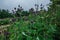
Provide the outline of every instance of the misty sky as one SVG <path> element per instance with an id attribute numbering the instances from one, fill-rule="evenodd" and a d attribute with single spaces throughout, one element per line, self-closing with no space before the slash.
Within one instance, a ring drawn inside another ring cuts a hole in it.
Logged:
<path id="1" fill-rule="evenodd" d="M 33 7 L 34 7 L 35 3 L 37 3 L 37 1 L 35 0 L 0 0 L 0 9 L 7 9 L 12 10 L 15 6 L 16 8 L 19 4 L 26 10 L 27 10 Z M 45 10 L 46 8 L 46 4 L 49 4 L 50 2 L 50 0 L 38 0 L 38 4 L 39 4 L 43 3 L 41 4 L 45 5 Z"/>

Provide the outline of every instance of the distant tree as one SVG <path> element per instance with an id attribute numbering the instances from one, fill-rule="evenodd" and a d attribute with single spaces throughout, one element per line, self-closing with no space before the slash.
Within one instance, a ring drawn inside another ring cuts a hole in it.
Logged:
<path id="1" fill-rule="evenodd" d="M 21 16 L 28 16 L 29 14 L 29 12 L 27 11 L 23 11 Z"/>
<path id="2" fill-rule="evenodd" d="M 0 18 L 7 18 L 12 17 L 14 16 L 10 13 L 8 12 L 10 11 L 6 10 L 2 9 L 4 10 L 0 10 Z"/>

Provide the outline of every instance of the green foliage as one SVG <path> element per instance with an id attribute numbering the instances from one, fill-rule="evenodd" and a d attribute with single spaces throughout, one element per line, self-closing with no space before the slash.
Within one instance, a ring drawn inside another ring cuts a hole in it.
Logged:
<path id="1" fill-rule="evenodd" d="M 7 32 L 11 33 L 8 35 L 8 39 L 6 39 L 6 40 L 10 39 L 8 40 L 60 40 L 59 36 L 60 38 L 60 7 L 58 7 L 56 6 L 54 1 L 53 0 L 53 5 L 51 5 L 51 8 L 46 12 L 43 10 L 41 10 L 38 14 L 34 13 L 36 14 L 33 14 L 34 10 L 32 9 L 31 8 L 30 12 L 24 11 L 22 11 L 22 6 L 21 8 L 19 4 L 19 6 L 18 10 L 17 10 L 15 15 L 13 16 L 20 17 L 19 21 L 18 21 L 14 23 L 9 27 L 7 28 Z M 0 21 L 0 24 L 7 24 L 10 22 L 7 20 L 3 20 L 5 21 Z M 7 17 L 6 15 L 6 11 L 4 11 L 2 12 L 3 14 L 2 18 Z M 0 35 L 1 40 L 4 40 L 2 39 L 7 37 L 3 35 L 2 35 Z M 1 10 L 0 13 L 1 14 Z M 16 8 L 15 9 L 16 11 Z M 4 17 L 4 15 L 5 15 L 5 16 Z"/>
<path id="2" fill-rule="evenodd" d="M 5 18 L 13 17 L 14 16 L 10 13 L 8 12 L 10 11 L 6 10 L 2 9 L 4 10 L 0 10 L 0 19 Z"/>
<path id="3" fill-rule="evenodd" d="M 10 20 L 8 19 L 3 19 L 1 20 L 0 21 L 0 25 L 5 25 L 10 23 Z"/>
<path id="4" fill-rule="evenodd" d="M 29 14 L 29 12 L 25 11 L 23 11 L 21 15 L 24 16 L 28 16 Z"/>
<path id="5" fill-rule="evenodd" d="M 28 17 L 28 20 L 26 21 L 22 19 L 18 22 L 14 23 L 11 27 L 8 28 L 8 33 L 9 31 L 11 35 L 9 37 L 10 40 L 53 40 L 53 34 L 55 33 L 56 29 L 56 25 L 51 23 L 53 21 L 50 21 L 54 19 L 51 19 L 52 17 L 51 18 L 47 17 L 46 18 L 46 14 L 44 17 L 44 15 L 40 14 L 43 16 L 38 15 L 35 16 L 30 14 Z M 49 23 L 48 24 L 48 22 L 49 22 Z"/>

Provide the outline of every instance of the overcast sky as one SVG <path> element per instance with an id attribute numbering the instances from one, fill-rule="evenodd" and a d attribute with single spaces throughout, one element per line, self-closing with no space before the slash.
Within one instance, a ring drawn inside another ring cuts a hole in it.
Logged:
<path id="1" fill-rule="evenodd" d="M 12 10 L 15 6 L 16 8 L 19 4 L 26 10 L 27 10 L 33 7 L 34 7 L 35 3 L 37 3 L 37 1 L 35 0 L 0 0 L 0 9 L 7 9 Z M 39 4 L 43 3 L 41 4 L 45 5 L 45 9 L 46 8 L 46 4 L 49 4 L 50 2 L 50 0 L 38 0 L 38 4 Z"/>

